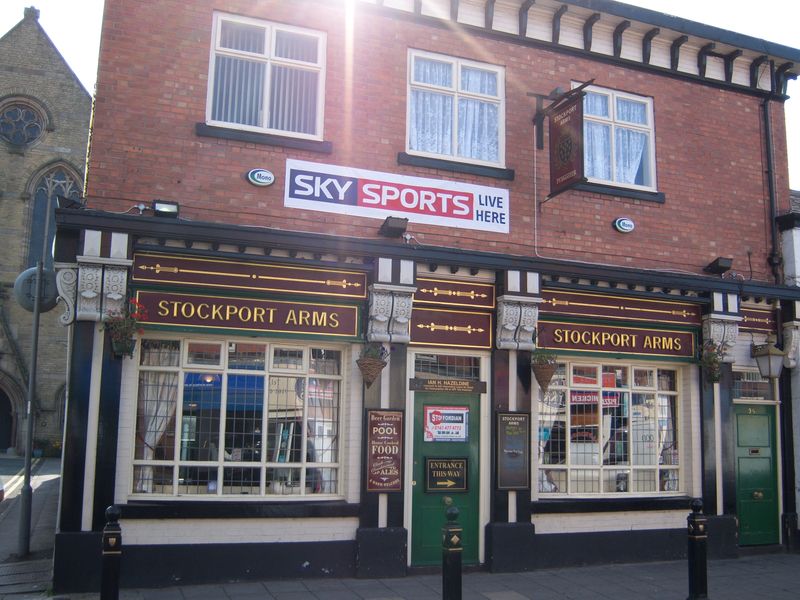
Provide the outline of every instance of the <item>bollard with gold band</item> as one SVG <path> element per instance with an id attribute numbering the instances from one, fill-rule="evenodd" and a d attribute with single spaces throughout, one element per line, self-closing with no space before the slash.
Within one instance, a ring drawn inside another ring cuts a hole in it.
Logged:
<path id="1" fill-rule="evenodd" d="M 121 511 L 117 506 L 113 505 L 106 509 L 105 514 L 107 521 L 102 533 L 102 564 L 100 600 L 119 600 L 120 572 L 122 553 L 122 537 L 119 522 Z"/>
<path id="2" fill-rule="evenodd" d="M 457 521 L 459 514 L 458 508 L 453 505 L 452 497 L 447 496 L 443 499 L 446 506 L 445 514 L 447 521 L 442 529 L 442 600 L 462 600 L 462 583 L 461 579 L 463 538 L 463 528 Z"/>
<path id="3" fill-rule="evenodd" d="M 688 574 L 689 593 L 688 600 L 700 600 L 707 599 L 707 539 L 708 535 L 707 524 L 707 517 L 702 514 L 703 505 L 701 499 L 694 499 L 691 504 L 692 513 L 687 518 L 688 540 Z"/>

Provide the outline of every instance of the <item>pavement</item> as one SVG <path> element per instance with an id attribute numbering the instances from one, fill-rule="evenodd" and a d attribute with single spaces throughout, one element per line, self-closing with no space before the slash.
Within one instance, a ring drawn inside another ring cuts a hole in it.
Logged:
<path id="1" fill-rule="evenodd" d="M 665 562 L 605 565 L 502 574 L 479 571 L 463 573 L 462 600 L 638 600 L 644 599 L 685 600 L 688 595 L 688 569 L 686 560 Z M 31 555 L 20 560 L 15 556 L 18 542 L 18 486 L 15 476 L 3 476 L 4 459 L 0 457 L 0 477 L 5 478 L 7 499 L 0 504 L 0 600 L 98 600 L 99 594 L 65 594 L 53 596 L 49 591 L 52 572 L 52 554 L 58 502 L 59 459 L 44 459 L 34 464 L 32 514 Z M 319 579 L 234 582 L 211 585 L 180 585 L 154 589 L 122 589 L 119 595 L 120 600 L 436 600 L 442 599 L 441 576 L 437 574 L 387 579 Z M 800 555 L 778 552 L 748 554 L 738 559 L 708 561 L 708 598 L 715 600 L 795 600 L 800 597 Z"/>

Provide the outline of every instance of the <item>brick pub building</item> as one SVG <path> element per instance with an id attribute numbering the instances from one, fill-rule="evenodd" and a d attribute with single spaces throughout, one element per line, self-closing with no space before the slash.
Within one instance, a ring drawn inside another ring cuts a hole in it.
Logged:
<path id="1" fill-rule="evenodd" d="M 423 0 L 184 3 L 106 1 L 85 208 L 57 211 L 59 283 L 73 330 L 61 516 L 54 557 L 57 592 L 97 586 L 97 551 L 107 505 L 119 505 L 124 544 L 123 585 L 140 586 L 267 577 L 395 576 L 438 563 L 446 497 L 460 509 L 465 563 L 500 571 L 607 561 L 660 560 L 684 556 L 690 499 L 699 497 L 709 518 L 711 556 L 736 556 L 742 546 L 790 546 L 797 533 L 794 442 L 799 291 L 781 251 L 796 233 L 790 210 L 783 104 L 800 50 L 609 1 Z M 146 309 L 134 349 L 114 349 L 102 320 L 125 307 L 129 296 Z M 753 355 L 772 352 L 784 368 L 780 375 L 760 371 Z M 386 368 L 370 370 L 362 359 L 383 354 Z M 555 363 L 549 381 L 533 363 Z"/>

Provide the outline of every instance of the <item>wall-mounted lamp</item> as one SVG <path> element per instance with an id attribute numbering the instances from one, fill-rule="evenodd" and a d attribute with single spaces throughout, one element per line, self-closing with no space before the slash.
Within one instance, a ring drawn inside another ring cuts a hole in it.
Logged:
<path id="1" fill-rule="evenodd" d="M 381 235 L 387 237 L 401 237 L 406 231 L 408 222 L 407 218 L 388 216 L 381 225 L 378 232 Z"/>
<path id="2" fill-rule="evenodd" d="M 155 216 L 162 217 L 169 217 L 176 218 L 179 214 L 179 204 L 176 202 L 154 199 L 152 203 L 151 207 Z"/>
<path id="3" fill-rule="evenodd" d="M 732 263 L 733 258 L 723 257 L 717 257 L 716 259 L 704 267 L 703 270 L 708 273 L 717 274 L 721 275 L 731 269 Z"/>
<path id="4" fill-rule="evenodd" d="M 761 376 L 766 379 L 771 379 L 779 377 L 782 371 L 785 352 L 777 348 L 774 343 L 769 341 L 764 344 L 751 344 L 751 357 L 755 358 Z"/>

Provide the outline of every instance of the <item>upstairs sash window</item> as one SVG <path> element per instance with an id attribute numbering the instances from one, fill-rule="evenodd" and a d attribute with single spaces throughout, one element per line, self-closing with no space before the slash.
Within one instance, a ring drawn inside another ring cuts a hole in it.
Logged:
<path id="1" fill-rule="evenodd" d="M 214 42 L 211 64 L 208 117 L 209 123 L 251 130 L 292 135 L 298 137 L 321 139 L 322 133 L 325 69 L 325 33 L 216 13 L 214 21 Z"/>
<path id="2" fill-rule="evenodd" d="M 584 153 L 586 177 L 591 181 L 641 189 L 656 190 L 654 146 L 653 108 L 651 99 L 600 88 L 589 87 L 584 98 Z"/>
<path id="3" fill-rule="evenodd" d="M 408 131 L 408 152 L 431 157 L 497 166 L 504 164 L 504 70 L 499 67 L 412 50 L 409 59 Z"/>

